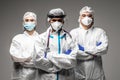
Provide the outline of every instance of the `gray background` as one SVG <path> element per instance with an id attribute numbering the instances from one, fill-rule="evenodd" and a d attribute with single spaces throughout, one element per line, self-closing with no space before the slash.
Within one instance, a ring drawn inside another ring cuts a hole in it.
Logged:
<path id="1" fill-rule="evenodd" d="M 38 16 L 38 24 L 37 31 L 40 33 L 44 32 L 47 28 L 46 17 L 46 15 L 50 9 L 59 7 L 63 9 L 66 12 L 67 16 L 66 22 L 65 25 L 66 26 L 65 28 L 69 31 L 74 28 L 78 27 L 78 21 L 77 23 L 79 12 L 79 11 L 83 6 L 87 5 L 93 7 L 95 11 L 95 25 L 100 27 L 104 29 L 106 31 L 109 38 L 109 47 L 108 54 L 103 56 L 103 65 L 107 80 L 119 80 L 120 74 L 120 52 L 119 54 L 120 46 L 120 23 L 120 9 L 119 11 L 120 5 L 120 1 L 118 0 L 42 0 L 4 0 L 0 0 L 0 80 L 10 80 L 11 73 L 12 71 L 12 62 L 10 58 L 9 51 L 10 44 L 13 37 L 18 34 L 23 32 L 22 22 L 22 18 L 25 12 L 27 11 L 31 11 L 35 12 Z"/>

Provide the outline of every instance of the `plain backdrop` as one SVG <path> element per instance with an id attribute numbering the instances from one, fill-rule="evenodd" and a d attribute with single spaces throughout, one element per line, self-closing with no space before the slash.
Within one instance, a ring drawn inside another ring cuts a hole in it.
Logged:
<path id="1" fill-rule="evenodd" d="M 10 80 L 11 75 L 12 71 L 12 61 L 9 54 L 9 50 L 11 42 L 13 37 L 18 34 L 23 33 L 22 20 L 23 16 L 26 11 L 32 11 L 36 13 L 37 14 L 38 22 L 37 31 L 40 33 L 44 32 L 48 28 L 48 24 L 46 21 L 47 17 L 46 16 L 49 10 L 55 8 L 62 8 L 65 12 L 67 15 L 64 28 L 69 31 L 74 28 L 76 28 L 79 26 L 78 22 L 79 12 L 81 8 L 87 5 L 87 6 L 91 6 L 95 11 L 95 23 L 94 25 L 102 28 L 106 31 L 109 38 L 109 46 L 108 53 L 105 55 L 103 55 L 103 65 L 105 73 L 107 80 L 120 80 L 119 78 L 120 76 L 120 50 L 120 19 L 120 0 L 0 0 L 0 80 Z"/>

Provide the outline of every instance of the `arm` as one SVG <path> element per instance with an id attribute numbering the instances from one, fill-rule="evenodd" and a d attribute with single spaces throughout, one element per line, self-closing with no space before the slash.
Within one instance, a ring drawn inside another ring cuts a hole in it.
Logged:
<path id="1" fill-rule="evenodd" d="M 87 51 L 88 53 L 98 56 L 100 56 L 107 53 L 108 47 L 108 38 L 105 32 L 106 31 L 101 31 L 101 35 L 100 33 L 99 39 L 96 43 L 95 48 L 92 49 Z"/>
<path id="2" fill-rule="evenodd" d="M 79 31 L 75 30 L 73 30 L 69 33 L 72 35 L 72 38 L 77 47 L 77 59 L 86 60 L 93 58 L 93 56 L 89 54 L 86 53 L 84 48 L 85 47 L 79 44 L 78 43 L 78 39 L 77 41 L 78 38 L 76 37 L 79 37 L 77 33 Z"/>
<path id="3" fill-rule="evenodd" d="M 79 44 L 78 43 L 78 47 L 79 49 L 77 55 L 77 59 L 86 60 L 94 58 L 93 57 L 93 55 L 87 54 L 85 51 L 84 47 Z"/>
<path id="4" fill-rule="evenodd" d="M 77 51 L 76 47 L 73 42 L 71 38 L 70 37 L 66 37 L 67 41 L 66 40 L 64 45 L 65 45 L 64 49 L 65 47 L 66 51 L 69 50 L 68 52 L 70 53 L 65 54 L 67 53 L 63 52 L 59 54 L 56 52 L 49 52 L 48 55 L 47 54 L 49 60 L 58 67 L 64 69 L 68 69 L 72 68 L 76 66 L 76 55 Z"/>
<path id="5" fill-rule="evenodd" d="M 14 38 L 12 41 L 10 48 L 10 54 L 12 58 L 13 61 L 16 62 L 23 62 L 31 60 L 31 57 L 24 57 L 20 54 L 24 52 L 19 42 Z"/>
<path id="6" fill-rule="evenodd" d="M 96 43 L 96 50 L 95 50 L 94 54 L 99 56 L 100 55 L 106 54 L 108 50 L 108 38 L 105 32 L 103 30 L 103 32 L 100 37 L 100 38 L 98 42 L 97 41 L 98 45 Z M 99 46 L 100 41 L 101 43 Z"/>
<path id="7" fill-rule="evenodd" d="M 36 41 L 35 46 L 35 50 L 34 50 L 36 54 L 35 58 L 34 59 L 34 63 L 36 68 L 38 68 L 47 72 L 56 72 L 60 70 L 61 70 L 61 69 L 54 65 L 49 59 L 45 57 L 45 51 L 46 53 L 45 48 L 45 41 L 41 39 L 39 40 L 41 41 Z"/>

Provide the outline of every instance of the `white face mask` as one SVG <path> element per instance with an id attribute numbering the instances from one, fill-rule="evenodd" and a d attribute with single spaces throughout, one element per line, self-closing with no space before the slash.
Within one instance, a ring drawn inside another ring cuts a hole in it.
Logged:
<path id="1" fill-rule="evenodd" d="M 62 28 L 63 24 L 60 22 L 56 21 L 56 22 L 51 23 L 51 26 L 56 32 Z"/>
<path id="2" fill-rule="evenodd" d="M 81 20 L 82 23 L 87 26 L 91 24 L 93 20 L 93 19 L 86 16 L 86 17 Z"/>

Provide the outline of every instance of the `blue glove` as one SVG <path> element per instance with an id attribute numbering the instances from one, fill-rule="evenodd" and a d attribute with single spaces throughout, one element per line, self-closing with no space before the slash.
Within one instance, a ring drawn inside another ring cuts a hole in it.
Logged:
<path id="1" fill-rule="evenodd" d="M 45 52 L 44 53 L 44 58 L 47 58 L 47 53 L 51 50 L 49 49 L 51 48 L 47 47 Z"/>
<path id="2" fill-rule="evenodd" d="M 70 54 L 72 50 L 70 49 L 69 49 L 65 52 L 64 53 L 68 55 Z"/>
<path id="3" fill-rule="evenodd" d="M 44 56 L 44 58 L 47 58 L 47 53 L 45 51 Z"/>
<path id="4" fill-rule="evenodd" d="M 78 44 L 78 46 L 79 50 L 84 51 L 84 47 Z"/>
<path id="5" fill-rule="evenodd" d="M 102 43 L 103 42 L 96 42 L 96 46 L 100 46 Z"/>

